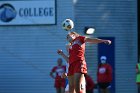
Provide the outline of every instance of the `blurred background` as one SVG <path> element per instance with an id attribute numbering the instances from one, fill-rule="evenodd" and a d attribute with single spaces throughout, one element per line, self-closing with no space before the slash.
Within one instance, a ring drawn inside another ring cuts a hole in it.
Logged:
<path id="1" fill-rule="evenodd" d="M 57 65 L 57 60 L 60 56 L 56 53 L 57 49 L 61 49 L 66 52 L 65 46 L 67 43 L 66 39 L 67 31 L 63 30 L 61 25 L 62 21 L 68 18 L 73 19 L 76 28 L 72 29 L 82 35 L 89 37 L 98 37 L 107 39 L 111 39 L 113 41 L 111 47 L 105 47 L 101 45 L 87 44 L 86 47 L 86 60 L 88 67 L 88 71 L 95 83 L 96 81 L 96 73 L 100 55 L 106 55 L 110 64 L 111 64 L 113 68 L 113 72 L 112 93 L 137 93 L 137 88 L 135 80 L 136 76 L 135 66 L 138 61 L 138 56 L 140 56 L 140 52 L 138 52 L 140 41 L 138 30 L 138 0 L 0 0 L 0 93 L 56 93 L 54 86 L 54 81 L 49 75 L 51 70 L 53 66 Z M 95 30 L 94 34 L 88 35 L 84 32 L 88 29 L 86 28 L 94 28 Z M 98 93 L 97 88 L 94 93 Z M 63 60 L 63 64 L 65 64 L 65 60 Z"/>

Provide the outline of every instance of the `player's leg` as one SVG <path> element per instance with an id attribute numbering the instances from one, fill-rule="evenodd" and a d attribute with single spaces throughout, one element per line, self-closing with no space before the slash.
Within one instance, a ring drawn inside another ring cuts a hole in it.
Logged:
<path id="1" fill-rule="evenodd" d="M 56 88 L 56 92 L 59 93 L 61 93 L 61 88 Z"/>
<path id="2" fill-rule="evenodd" d="M 105 90 L 104 89 L 100 89 L 100 91 L 101 93 L 105 93 Z"/>
<path id="3" fill-rule="evenodd" d="M 110 90 L 111 86 L 109 82 L 107 83 L 105 83 L 105 90 L 104 88 L 105 93 L 110 93 Z"/>
<path id="4" fill-rule="evenodd" d="M 69 93 L 74 93 L 75 89 L 74 91 L 74 76 L 72 75 L 70 76 L 68 76 L 69 84 Z"/>
<path id="5" fill-rule="evenodd" d="M 99 87 L 101 91 L 101 93 L 110 93 L 110 87 L 111 87 L 110 83 L 98 83 L 99 85 Z"/>
<path id="6" fill-rule="evenodd" d="M 111 88 L 110 83 L 107 83 L 107 86 L 104 91 L 106 92 L 104 93 L 110 93 L 110 86 Z"/>
<path id="7" fill-rule="evenodd" d="M 61 93 L 61 81 L 56 79 L 55 82 L 56 93 Z"/>
<path id="8" fill-rule="evenodd" d="M 65 88 L 63 87 L 61 87 L 61 92 L 59 93 L 65 93 Z"/>
<path id="9" fill-rule="evenodd" d="M 110 93 L 110 91 L 107 87 L 105 90 L 105 93 Z"/>
<path id="10" fill-rule="evenodd" d="M 85 74 L 82 78 L 81 83 L 80 81 L 81 85 L 81 88 L 83 92 L 84 93 L 86 93 L 86 83 Z"/>
<path id="11" fill-rule="evenodd" d="M 74 79 L 75 87 L 74 85 L 76 92 L 77 93 L 85 93 L 86 92 L 85 87 L 85 78 L 84 74 L 88 73 L 87 72 L 87 68 L 86 63 L 85 61 L 77 61 L 79 62 L 75 62 L 74 75 Z"/>
<path id="12" fill-rule="evenodd" d="M 69 64 L 68 72 L 68 76 L 69 88 L 69 93 L 75 93 L 74 84 L 74 65 L 76 64 L 73 63 L 71 64 Z"/>
<path id="13" fill-rule="evenodd" d="M 104 93 L 103 87 L 104 89 L 104 84 L 103 83 L 99 83 L 98 81 L 99 91 L 99 93 Z"/>
<path id="14" fill-rule="evenodd" d="M 84 83 L 85 83 L 85 79 L 84 74 L 80 73 L 75 73 L 74 76 L 74 85 L 76 93 L 85 93 L 85 85 L 81 84 Z"/>
<path id="15" fill-rule="evenodd" d="M 60 87 L 58 86 L 60 85 L 58 81 L 56 79 L 55 81 L 55 85 L 54 86 L 56 89 L 56 93 L 60 93 L 61 91 Z"/>
<path id="16" fill-rule="evenodd" d="M 65 93 L 66 80 L 65 78 L 62 78 L 59 85 L 61 90 L 60 93 Z"/>

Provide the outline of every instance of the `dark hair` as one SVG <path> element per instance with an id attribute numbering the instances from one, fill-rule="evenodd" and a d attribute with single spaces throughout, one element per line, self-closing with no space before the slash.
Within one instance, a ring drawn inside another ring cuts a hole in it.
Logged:
<path id="1" fill-rule="evenodd" d="M 70 32 L 67 36 L 68 39 L 68 35 L 72 35 L 73 34 L 77 37 L 81 35 L 76 32 Z"/>

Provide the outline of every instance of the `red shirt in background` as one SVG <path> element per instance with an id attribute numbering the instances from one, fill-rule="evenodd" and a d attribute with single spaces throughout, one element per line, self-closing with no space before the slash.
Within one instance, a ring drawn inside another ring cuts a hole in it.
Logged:
<path id="1" fill-rule="evenodd" d="M 55 66 L 54 68 L 53 66 L 52 72 L 56 74 L 54 87 L 58 88 L 65 87 L 65 79 L 61 77 L 62 74 L 66 72 L 66 66 Z"/>
<path id="2" fill-rule="evenodd" d="M 54 68 L 53 66 L 52 72 L 56 74 L 56 78 L 62 77 L 61 76 L 62 74 L 66 72 L 66 66 L 55 66 Z"/>
<path id="3" fill-rule="evenodd" d="M 111 65 L 107 64 L 102 64 L 98 66 L 97 77 L 98 84 L 99 82 L 102 83 L 107 83 L 112 81 L 112 69 Z"/>

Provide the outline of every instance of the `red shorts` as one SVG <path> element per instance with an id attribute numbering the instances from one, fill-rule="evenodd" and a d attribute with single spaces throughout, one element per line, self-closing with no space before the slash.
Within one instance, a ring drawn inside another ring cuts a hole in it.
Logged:
<path id="1" fill-rule="evenodd" d="M 64 87 L 65 89 L 65 79 L 63 78 L 56 78 L 55 81 L 55 85 L 54 86 L 55 88 L 59 88 Z"/>
<path id="2" fill-rule="evenodd" d="M 68 72 L 68 76 L 74 75 L 75 73 L 79 73 L 86 74 L 87 72 L 87 66 L 85 61 L 78 61 L 71 63 L 69 66 Z"/>

